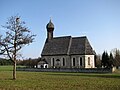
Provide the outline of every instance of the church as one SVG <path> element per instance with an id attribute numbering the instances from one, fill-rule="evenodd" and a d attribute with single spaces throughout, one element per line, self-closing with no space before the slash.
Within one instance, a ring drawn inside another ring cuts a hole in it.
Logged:
<path id="1" fill-rule="evenodd" d="M 54 37 L 54 33 L 53 35 L 54 29 L 54 25 L 51 20 L 50 20 L 48 24 L 46 26 L 47 32 L 47 36 L 41 55 L 41 62 L 40 60 L 38 68 L 95 68 L 95 62 L 94 58 L 95 56 L 95 52 L 89 42 L 86 36 L 78 37 L 66 36 L 58 37 Z"/>

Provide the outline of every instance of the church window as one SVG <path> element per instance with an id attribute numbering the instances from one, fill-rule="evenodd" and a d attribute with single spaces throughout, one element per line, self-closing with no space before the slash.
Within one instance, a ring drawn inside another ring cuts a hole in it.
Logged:
<path id="1" fill-rule="evenodd" d="M 65 58 L 63 58 L 63 66 L 65 66 Z"/>
<path id="2" fill-rule="evenodd" d="M 55 66 L 55 61 L 53 57 L 51 61 L 51 66 Z"/>
<path id="3" fill-rule="evenodd" d="M 75 66 L 75 58 L 73 58 L 73 66 Z"/>
<path id="4" fill-rule="evenodd" d="M 90 57 L 88 57 L 88 65 L 90 65 Z"/>
<path id="5" fill-rule="evenodd" d="M 82 66 L 82 57 L 80 57 L 80 66 Z"/>

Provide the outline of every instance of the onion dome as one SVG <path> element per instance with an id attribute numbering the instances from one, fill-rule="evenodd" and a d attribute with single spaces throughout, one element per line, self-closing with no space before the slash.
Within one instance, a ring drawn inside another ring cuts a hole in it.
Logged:
<path id="1" fill-rule="evenodd" d="M 54 30 L 54 25 L 51 21 L 51 18 L 49 22 L 46 26 L 47 30 Z"/>

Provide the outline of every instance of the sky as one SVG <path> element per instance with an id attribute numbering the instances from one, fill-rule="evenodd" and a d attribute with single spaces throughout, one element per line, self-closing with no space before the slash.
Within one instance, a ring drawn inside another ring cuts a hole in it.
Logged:
<path id="1" fill-rule="evenodd" d="M 23 58 L 37 58 L 41 56 L 41 51 L 42 51 L 47 34 L 46 26 L 50 19 L 51 18 L 53 23 L 54 23 L 55 28 L 54 33 L 54 37 L 67 36 L 79 37 L 82 36 L 87 36 L 88 39 L 91 45 L 96 52 L 98 54 L 102 54 L 104 50 L 107 50 L 109 53 L 112 49 L 116 48 L 120 49 L 120 37 L 119 39 L 120 33 L 120 0 L 0 0 L 0 25 L 4 25 L 7 20 L 10 16 L 14 16 L 18 14 L 21 16 L 21 20 L 26 22 L 26 26 L 30 29 L 32 33 L 37 35 L 33 43 L 24 47 L 21 51 Z M 4 34 L 3 32 L 3 28 L 0 26 L 0 34 Z"/>

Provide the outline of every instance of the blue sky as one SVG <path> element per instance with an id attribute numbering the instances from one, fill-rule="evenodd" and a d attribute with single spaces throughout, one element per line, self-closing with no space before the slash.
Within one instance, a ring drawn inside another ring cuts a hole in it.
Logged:
<path id="1" fill-rule="evenodd" d="M 52 17 L 52 21 L 55 25 L 54 36 L 69 36 L 69 35 L 77 37 L 82 36 L 87 36 L 92 46 L 95 50 L 97 54 L 101 54 L 105 50 L 110 51 L 114 48 L 116 48 L 120 49 L 120 42 L 119 38 L 120 34 L 120 0 L 0 0 L 0 25 L 4 25 L 8 17 L 18 14 L 20 15 L 22 20 L 26 22 L 26 26 L 29 27 L 32 32 L 32 33 L 37 35 L 34 42 L 28 46 L 24 47 L 21 51 L 21 54 L 22 52 L 24 58 L 35 58 L 40 57 L 41 51 L 43 47 L 46 37 L 46 25 L 49 21 L 51 16 Z M 3 34 L 3 30 L 0 26 L 0 34 Z"/>

